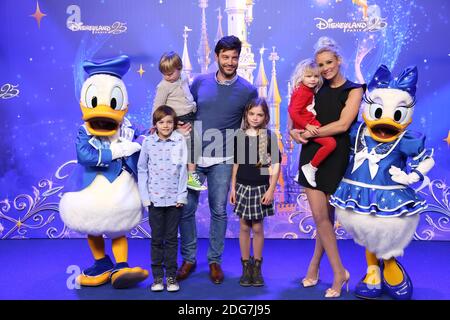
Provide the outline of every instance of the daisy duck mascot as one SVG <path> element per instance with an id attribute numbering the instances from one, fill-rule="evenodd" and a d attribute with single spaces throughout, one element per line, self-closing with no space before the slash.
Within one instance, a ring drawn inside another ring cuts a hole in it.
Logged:
<path id="1" fill-rule="evenodd" d="M 82 66 L 89 76 L 82 86 L 80 104 L 84 124 L 80 126 L 76 142 L 76 147 L 78 163 L 72 179 L 77 180 L 77 187 L 74 192 L 66 192 L 61 199 L 59 208 L 61 217 L 66 226 L 73 230 L 87 235 L 89 247 L 95 260 L 94 264 L 77 277 L 77 283 L 83 286 L 97 286 L 110 282 L 114 288 L 128 288 L 148 278 L 148 271 L 137 267 L 131 268 L 128 264 L 128 247 L 126 233 L 139 224 L 142 218 L 142 208 L 136 181 L 137 163 L 141 146 L 135 139 L 144 139 L 137 132 L 125 116 L 128 110 L 128 99 L 126 87 L 121 78 L 131 68 L 128 56 L 122 56 L 100 62 L 86 61 Z M 115 260 L 115 265 L 109 256 L 105 254 L 105 244 L 104 235 L 112 239 L 112 250 Z"/>
<path id="2" fill-rule="evenodd" d="M 419 215 L 427 206 L 425 200 L 419 197 L 411 185 L 422 182 L 422 188 L 428 171 L 434 166 L 433 151 L 424 147 L 425 138 L 423 134 L 406 129 L 411 122 L 415 103 L 416 86 L 418 75 L 416 67 L 408 67 L 399 76 L 394 78 L 386 66 L 381 64 L 368 86 L 368 91 L 364 98 L 363 123 L 357 123 L 351 128 L 352 150 L 349 166 L 335 194 L 331 196 L 330 203 L 335 207 L 338 220 L 357 243 L 365 247 L 366 251 L 367 273 L 355 287 L 355 295 L 361 298 L 372 299 L 380 297 L 383 292 L 395 299 L 402 300 L 412 299 L 413 285 L 405 269 L 396 258 L 403 255 L 405 249 L 412 239 L 419 222 Z"/>

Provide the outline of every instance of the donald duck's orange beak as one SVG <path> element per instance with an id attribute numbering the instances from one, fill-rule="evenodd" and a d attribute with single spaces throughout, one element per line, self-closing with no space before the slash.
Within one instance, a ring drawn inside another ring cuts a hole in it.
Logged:
<path id="1" fill-rule="evenodd" d="M 99 136 L 113 136 L 119 130 L 119 126 L 122 122 L 124 117 L 128 110 L 128 107 L 124 110 L 113 110 L 110 106 L 104 105 L 99 105 L 94 108 L 89 108 L 80 103 L 81 110 L 83 115 L 82 119 L 86 122 L 86 126 L 88 130 L 92 135 Z"/>
<path id="2" fill-rule="evenodd" d="M 400 135 L 412 121 L 412 119 L 408 122 L 404 124 L 400 124 L 389 118 L 383 118 L 376 120 L 368 120 L 364 113 L 362 116 L 367 126 L 370 135 L 375 141 L 384 143 L 391 142 L 397 139 Z"/>

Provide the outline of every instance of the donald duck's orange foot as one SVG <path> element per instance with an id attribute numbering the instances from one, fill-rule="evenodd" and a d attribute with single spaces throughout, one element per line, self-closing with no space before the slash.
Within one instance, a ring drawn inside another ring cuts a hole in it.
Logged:
<path id="1" fill-rule="evenodd" d="M 82 286 L 87 286 L 94 287 L 102 285 L 107 283 L 110 281 L 111 273 L 112 272 L 107 272 L 103 274 L 98 276 L 89 276 L 82 274 L 77 277 L 76 280 L 77 283 Z"/>
<path id="2" fill-rule="evenodd" d="M 99 259 L 95 261 L 94 265 L 84 270 L 82 274 L 77 277 L 76 282 L 82 286 L 99 286 L 109 282 L 112 271 L 114 266 L 109 256 L 107 255 L 103 258 Z"/>
<path id="3" fill-rule="evenodd" d="M 130 268 L 126 262 L 116 264 L 111 275 L 111 281 L 112 285 L 115 289 L 119 289 L 130 288 L 143 281 L 148 277 L 149 273 L 148 271 L 139 267 Z"/>

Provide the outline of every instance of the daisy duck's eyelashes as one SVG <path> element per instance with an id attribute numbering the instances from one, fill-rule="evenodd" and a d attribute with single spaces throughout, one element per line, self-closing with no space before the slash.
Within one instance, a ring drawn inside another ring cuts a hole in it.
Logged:
<path id="1" fill-rule="evenodd" d="M 363 96 L 363 101 L 368 104 L 374 104 L 374 103 L 370 97 L 370 94 L 369 96 L 366 92 Z"/>
<path id="2" fill-rule="evenodd" d="M 382 118 L 384 117 L 385 118 L 390 115 L 386 115 L 383 109 L 383 105 L 375 104 L 375 103 L 369 105 L 369 115 L 373 120 L 377 120 Z M 408 108 L 400 106 L 394 110 L 392 117 L 392 121 L 393 120 L 398 123 L 401 123 L 407 118 L 408 114 Z"/>
<path id="3" fill-rule="evenodd" d="M 395 89 L 383 89 L 386 91 L 381 91 L 378 89 L 371 93 L 367 93 L 362 97 L 366 105 L 365 112 L 368 120 L 377 120 L 385 118 L 391 118 L 395 123 L 403 124 L 408 121 L 410 121 L 414 108 L 416 102 L 415 98 L 406 93 L 402 93 L 403 98 L 398 100 L 394 103 L 390 103 L 394 100 L 388 98 L 395 93 Z"/>
<path id="4" fill-rule="evenodd" d="M 370 96 L 370 94 L 365 93 L 363 96 L 363 100 L 365 103 L 371 105 L 376 104 L 378 103 L 374 102 Z M 410 109 L 415 107 L 416 103 L 416 97 L 415 96 L 411 97 L 412 101 L 410 103 L 400 106 L 401 107 L 407 108 Z"/>

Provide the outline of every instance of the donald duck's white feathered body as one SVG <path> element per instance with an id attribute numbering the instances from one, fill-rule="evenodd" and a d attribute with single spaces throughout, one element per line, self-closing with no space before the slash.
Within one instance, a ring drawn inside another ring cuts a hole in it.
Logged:
<path id="1" fill-rule="evenodd" d="M 60 203 L 60 210 L 61 216 L 65 224 L 71 229 L 76 230 L 81 233 L 97 236 L 105 235 L 113 239 L 124 235 L 139 224 L 142 219 L 142 207 L 135 177 L 133 173 L 123 169 L 111 183 L 101 170 L 98 173 L 89 185 L 79 191 L 65 193 Z M 119 143 L 117 137 L 105 138 L 101 138 L 90 135 L 84 124 L 80 129 L 80 131 L 86 130 L 81 136 L 85 135 L 91 142 L 95 139 L 104 145 L 103 152 L 112 145 Z M 124 123 L 118 133 L 127 130 L 131 130 L 129 120 L 124 117 Z M 78 160 L 79 164 L 84 165 L 83 155 L 79 155 Z M 122 137 L 121 142 L 127 141 L 132 142 L 132 135 L 130 138 Z M 102 148 L 95 149 L 98 153 Z"/>
<path id="2" fill-rule="evenodd" d="M 84 123 L 79 129 L 76 143 L 78 166 L 73 179 L 77 180 L 78 188 L 72 192 L 66 192 L 61 199 L 59 208 L 62 220 L 69 228 L 88 235 L 88 242 L 95 260 L 94 265 L 84 270 L 77 280 L 82 286 L 97 286 L 111 281 L 115 288 L 124 288 L 132 286 L 148 277 L 148 271 L 137 267 L 131 269 L 128 265 L 128 245 L 125 235 L 140 223 L 142 216 L 142 207 L 136 180 L 140 146 L 138 132 L 125 117 L 128 110 L 128 99 L 126 87 L 121 78 L 129 70 L 130 64 L 127 56 L 120 57 L 100 62 L 86 61 L 83 66 L 89 76 L 82 86 L 80 102 Z M 112 249 L 116 262 L 115 265 L 105 251 L 104 234 L 112 239 Z"/>
<path id="3" fill-rule="evenodd" d="M 403 255 L 405 249 L 412 239 L 419 221 L 419 214 L 428 206 L 410 185 L 422 181 L 434 164 L 431 151 L 424 147 L 425 138 L 423 134 L 405 129 L 411 123 L 415 102 L 415 94 L 417 78 L 417 67 L 407 68 L 398 78 L 392 78 L 390 71 L 383 64 L 377 71 L 368 87 L 369 91 L 365 96 L 365 104 L 363 114 L 364 122 L 353 126 L 350 134 L 353 146 L 349 167 L 330 202 L 335 207 L 338 220 L 357 243 L 365 247 L 368 267 L 366 276 L 359 282 L 354 292 L 359 298 L 378 298 L 384 291 L 395 299 L 410 299 L 412 295 L 412 283 L 403 267 L 395 258 Z"/>

